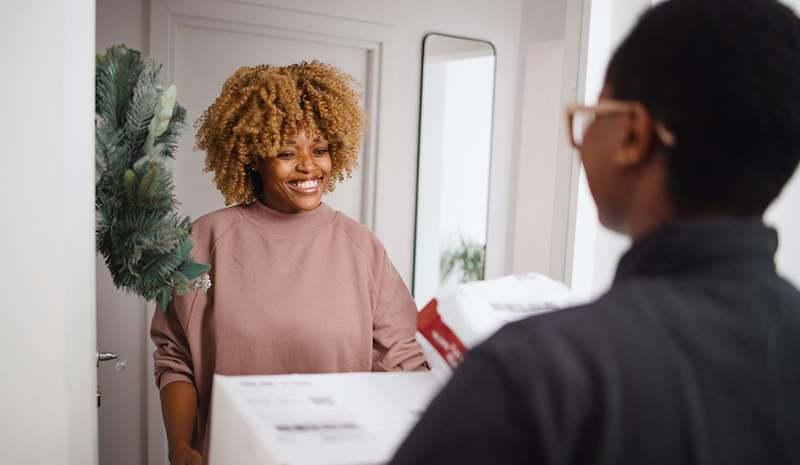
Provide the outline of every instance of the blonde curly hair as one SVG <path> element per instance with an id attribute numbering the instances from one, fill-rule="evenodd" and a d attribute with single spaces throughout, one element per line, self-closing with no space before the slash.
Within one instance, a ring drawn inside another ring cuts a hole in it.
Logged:
<path id="1" fill-rule="evenodd" d="M 356 80 L 331 65 L 313 61 L 278 67 L 266 65 L 240 67 L 223 85 L 221 94 L 197 121 L 196 147 L 207 151 L 204 172 L 213 172 L 213 180 L 225 199 L 225 204 L 249 204 L 257 200 L 259 177 L 253 166 L 256 159 L 276 156 L 281 146 L 301 128 L 327 140 L 332 164 L 331 179 L 324 192 L 332 192 L 338 183 L 350 177 L 356 166 L 366 120 L 360 106 L 361 96 L 356 90 Z"/>

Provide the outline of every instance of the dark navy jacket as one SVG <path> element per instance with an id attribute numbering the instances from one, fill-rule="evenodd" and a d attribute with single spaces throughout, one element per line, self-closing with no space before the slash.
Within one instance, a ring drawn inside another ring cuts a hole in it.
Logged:
<path id="1" fill-rule="evenodd" d="M 777 246 L 777 232 L 756 221 L 722 221 L 670 225 L 636 243 L 620 262 L 613 289 L 593 304 L 534 317 L 511 324 L 472 351 L 392 460 L 393 465 L 449 464 L 510 464 L 763 465 L 800 464 L 800 292 L 776 274 L 774 256 Z"/>

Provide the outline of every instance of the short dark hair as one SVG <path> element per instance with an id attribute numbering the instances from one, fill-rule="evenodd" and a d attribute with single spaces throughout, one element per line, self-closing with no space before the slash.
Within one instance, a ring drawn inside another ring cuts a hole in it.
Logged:
<path id="1" fill-rule="evenodd" d="M 669 194 L 679 212 L 687 215 L 719 210 L 736 217 L 760 216 L 779 194 L 800 161 L 800 19 L 787 7 L 774 0 L 670 0 L 649 9 L 616 51 L 608 67 L 606 80 L 615 99 L 640 102 L 676 136 L 676 146 L 665 149 Z"/>

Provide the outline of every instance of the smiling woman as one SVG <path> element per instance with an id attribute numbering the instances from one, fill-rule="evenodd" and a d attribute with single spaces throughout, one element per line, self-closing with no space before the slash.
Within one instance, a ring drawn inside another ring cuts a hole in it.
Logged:
<path id="1" fill-rule="evenodd" d="M 351 78 L 332 66 L 313 62 L 282 67 L 262 66 L 240 68 L 225 82 L 220 96 L 199 121 L 198 146 L 206 151 L 206 170 L 214 173 L 214 182 L 231 207 L 203 216 L 193 224 L 194 256 L 211 266 L 212 287 L 207 293 L 193 292 L 175 298 L 171 306 L 155 313 L 150 331 L 155 345 L 155 377 L 160 390 L 172 464 L 199 464 L 206 453 L 209 407 L 213 374 L 237 375 L 412 370 L 426 369 L 425 360 L 415 338 L 417 307 L 379 240 L 365 226 L 324 204 L 321 197 L 350 175 L 356 165 L 365 121 Z"/>

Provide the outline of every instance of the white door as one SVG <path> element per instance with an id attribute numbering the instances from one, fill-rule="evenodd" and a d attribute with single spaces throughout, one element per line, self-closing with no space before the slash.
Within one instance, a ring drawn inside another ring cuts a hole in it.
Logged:
<path id="1" fill-rule="evenodd" d="M 48 464 L 93 465 L 97 463 L 94 279 L 93 126 L 94 1 L 45 0 L 40 2 L 0 2 L 0 60 L 3 64 L 0 86 L 6 90 L 0 115 L 0 131 L 4 138 L 0 184 L 0 209 L 3 219 L 0 247 L 3 265 L 0 269 L 0 421 L 0 463 L 20 465 Z"/>

